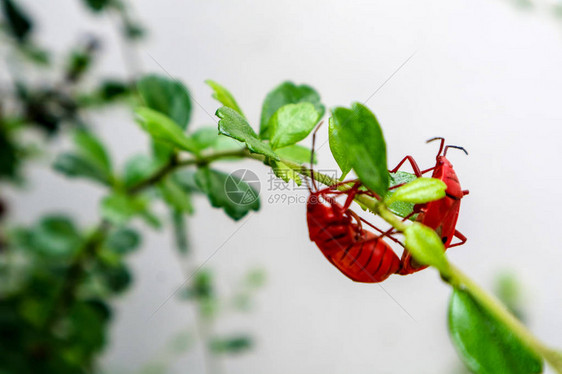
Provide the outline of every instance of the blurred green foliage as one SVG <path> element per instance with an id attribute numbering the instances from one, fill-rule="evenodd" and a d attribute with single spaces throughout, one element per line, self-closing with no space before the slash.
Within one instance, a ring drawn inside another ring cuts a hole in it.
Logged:
<path id="1" fill-rule="evenodd" d="M 63 215 L 50 215 L 42 218 L 33 225 L 26 227 L 15 227 L 7 232 L 0 263 L 2 286 L 0 290 L 0 368 L 6 373 L 82 373 L 91 372 L 95 363 L 95 359 L 106 343 L 107 325 L 111 318 L 110 298 L 128 287 L 131 277 L 123 256 L 138 247 L 140 240 L 137 232 L 129 228 L 108 229 L 107 239 L 101 236 L 102 229 L 92 232 L 78 228 L 70 217 Z M 78 260 L 92 254 L 87 264 L 81 264 Z"/>
<path id="2" fill-rule="evenodd" d="M 184 133 L 190 120 L 192 103 L 188 90 L 181 82 L 153 74 L 136 79 L 95 76 L 93 70 L 100 57 L 103 42 L 93 35 L 86 35 L 58 56 L 38 45 L 35 38 L 36 22 L 25 5 L 17 0 L 1 0 L 1 33 L 13 53 L 7 63 L 11 80 L 0 92 L 0 182 L 21 186 L 25 184 L 24 166 L 46 156 L 51 138 L 72 137 L 72 149 L 58 155 L 53 164 L 54 170 L 69 178 L 80 178 L 99 185 L 108 191 L 100 203 L 101 222 L 91 227 L 81 227 L 72 216 L 58 213 L 41 216 L 32 224 L 22 225 L 12 221 L 9 215 L 9 202 L 0 194 L 0 374 L 44 373 L 67 374 L 98 372 L 97 360 L 108 342 L 108 331 L 112 315 L 112 300 L 131 286 L 134 278 L 126 258 L 140 248 L 142 240 L 141 232 L 128 224 L 137 217 L 155 229 L 161 227 L 163 220 L 151 211 L 152 202 L 159 199 L 168 207 L 180 258 L 185 259 L 191 256 L 187 226 L 188 216 L 194 213 L 191 195 L 202 193 L 200 178 L 194 170 L 175 170 L 178 151 L 175 144 L 198 154 L 209 150 L 224 151 L 241 150 L 240 144 L 220 138 L 216 129 L 203 128 L 190 135 Z M 144 104 L 145 111 L 157 119 L 148 118 L 152 146 L 149 153 L 130 157 L 121 170 L 116 167 L 104 143 L 93 130 L 88 113 L 116 103 L 134 108 Z M 186 301 L 196 304 L 204 324 L 213 324 L 223 307 L 212 273 L 203 269 L 187 286 L 191 295 Z M 120 0 L 82 0 L 82 5 L 95 14 L 110 13 L 117 16 L 126 49 L 145 35 L 144 28 L 131 17 L 128 6 Z M 204 342 L 212 356 L 247 350 L 250 338 L 245 335 L 223 337 L 212 333 Z M 241 211 L 221 198 L 221 189 L 209 182 L 201 184 L 212 201 L 221 201 L 234 218 L 239 218 L 259 206 L 259 202 Z M 193 334 L 181 330 L 166 349 L 175 357 L 193 347 Z M 41 81 L 27 79 L 35 72 L 41 72 Z M 39 140 L 28 140 L 30 132 L 39 133 Z M 50 65 L 53 57 L 60 59 L 62 64 Z M 249 300 L 252 293 L 241 285 Z"/>

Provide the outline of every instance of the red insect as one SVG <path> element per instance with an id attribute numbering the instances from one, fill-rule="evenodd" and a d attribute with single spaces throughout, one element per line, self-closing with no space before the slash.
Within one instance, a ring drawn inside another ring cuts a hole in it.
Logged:
<path id="1" fill-rule="evenodd" d="M 382 231 L 362 219 L 348 208 L 357 194 L 368 193 L 367 191 L 358 191 L 360 184 L 357 180 L 351 189 L 344 192 L 335 190 L 336 185 L 318 191 L 312 174 L 312 183 L 314 187 L 314 191 L 309 187 L 310 195 L 307 201 L 307 220 L 310 240 L 314 242 L 328 260 L 346 276 L 356 282 L 371 283 L 381 282 L 400 269 L 400 260 L 389 245 L 383 239 L 384 235 L 377 235 L 363 228 L 362 221 L 382 233 Z M 336 201 L 335 197 L 342 194 L 347 194 L 347 199 L 343 206 Z M 317 128 L 313 135 L 313 150 L 314 146 Z M 387 235 L 392 240 L 397 240 Z"/>
<path id="2" fill-rule="evenodd" d="M 331 188 L 327 188 L 322 190 L 312 191 L 307 201 L 307 220 L 310 240 L 315 243 L 329 261 L 345 275 L 356 282 L 375 283 L 383 281 L 400 269 L 400 260 L 388 243 L 383 240 L 382 235 L 376 235 L 362 227 L 362 220 L 354 212 L 349 209 L 349 205 L 352 201 L 355 193 L 350 191 L 345 204 L 341 206 L 331 195 L 340 193 Z"/>
<path id="3" fill-rule="evenodd" d="M 460 183 L 451 163 L 447 160 L 446 155 L 448 148 L 454 148 L 459 149 L 468 154 L 464 148 L 450 145 L 445 146 L 445 138 L 437 137 L 427 141 L 441 140 L 439 151 L 436 157 L 436 164 L 434 167 L 421 171 L 412 156 L 406 156 L 391 172 L 395 172 L 407 161 L 409 161 L 416 176 L 419 177 L 428 172 L 433 171 L 432 177 L 443 181 L 446 185 L 446 196 L 439 200 L 423 204 L 416 205 L 412 214 L 418 213 L 416 221 L 421 223 L 435 230 L 441 238 L 446 249 L 464 244 L 467 240 L 465 236 L 455 229 L 459 213 L 461 200 L 470 191 L 461 189 Z M 405 275 L 410 274 L 425 268 L 427 266 L 421 266 L 410 256 L 412 255 L 406 249 L 401 258 L 402 267 L 398 274 Z M 453 237 L 459 238 L 459 242 L 452 244 Z"/>

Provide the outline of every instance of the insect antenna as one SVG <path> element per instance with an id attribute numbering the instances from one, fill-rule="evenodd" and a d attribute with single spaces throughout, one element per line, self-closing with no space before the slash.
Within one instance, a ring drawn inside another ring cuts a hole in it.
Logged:
<path id="1" fill-rule="evenodd" d="M 453 148 L 461 150 L 467 155 L 468 155 L 468 153 L 465 148 L 464 148 L 460 146 L 451 145 L 447 145 L 444 150 L 443 156 L 447 156 L 446 155 L 448 148 Z"/>
<path id="2" fill-rule="evenodd" d="M 426 143 L 428 143 L 432 142 L 436 140 L 440 140 L 440 147 L 437 156 L 439 156 L 444 149 L 444 145 L 445 139 L 442 137 L 435 137 L 426 141 Z"/>
<path id="3" fill-rule="evenodd" d="M 318 187 L 315 180 L 314 175 L 313 165 L 314 161 L 314 156 L 316 139 L 316 135 L 323 123 L 323 121 L 321 121 L 316 127 L 313 132 L 312 139 L 311 159 L 310 160 L 310 175 L 312 186 L 314 187 L 315 191 L 318 191 Z"/>

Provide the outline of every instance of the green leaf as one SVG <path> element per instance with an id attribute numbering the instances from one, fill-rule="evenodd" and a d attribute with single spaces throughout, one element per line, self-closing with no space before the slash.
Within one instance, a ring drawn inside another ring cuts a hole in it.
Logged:
<path id="1" fill-rule="evenodd" d="M 111 161 L 103 145 L 94 135 L 83 130 L 75 132 L 74 141 L 77 146 L 77 154 L 73 153 L 64 153 L 57 156 L 53 165 L 54 169 L 64 174 L 69 177 L 82 177 L 98 181 L 109 186 L 113 180 L 111 168 Z"/>
<path id="2" fill-rule="evenodd" d="M 132 43 L 140 40 L 146 35 L 146 31 L 145 27 L 141 24 L 137 22 L 130 19 L 126 19 L 123 24 L 122 33 L 127 40 Z"/>
<path id="3" fill-rule="evenodd" d="M 113 79 L 106 79 L 100 83 L 97 94 L 103 103 L 107 103 L 125 96 L 131 94 L 131 86 L 127 82 L 119 80 Z"/>
<path id="4" fill-rule="evenodd" d="M 95 89 L 87 93 L 81 94 L 77 97 L 78 105 L 81 107 L 97 107 L 110 104 L 118 101 L 127 98 L 135 92 L 134 89 L 136 87 L 125 81 L 110 78 L 101 81 Z"/>
<path id="5" fill-rule="evenodd" d="M 265 285 L 267 276 L 266 273 L 263 269 L 258 268 L 254 268 L 249 271 L 246 275 L 246 282 L 248 286 L 255 289 L 255 288 L 259 288 Z"/>
<path id="6" fill-rule="evenodd" d="M 208 148 L 216 144 L 220 135 L 219 134 L 216 125 L 212 127 L 204 127 L 199 129 L 194 132 L 191 136 L 201 151 Z"/>
<path id="7" fill-rule="evenodd" d="M 68 352 L 72 352 L 78 356 L 71 359 L 78 361 L 77 364 L 88 355 L 98 351 L 104 346 L 107 317 L 104 310 L 98 306 L 88 302 L 76 302 L 71 305 L 64 317 L 64 325 L 66 328 L 65 338 L 71 343 L 68 351 L 64 352 L 68 358 Z M 83 327 L 88 325 L 88 329 Z M 69 372 L 65 370 L 62 372 Z"/>
<path id="8" fill-rule="evenodd" d="M 414 203 L 405 202 L 401 201 L 395 201 L 388 205 L 388 209 L 392 211 L 395 214 L 402 217 L 406 217 L 412 213 L 415 205 Z M 396 172 L 398 173 L 390 173 L 390 187 L 391 187 L 408 183 L 418 178 L 413 174 L 401 171 Z M 394 190 L 388 190 L 388 196 L 391 196 L 394 192 Z M 415 214 L 410 219 L 415 221 Z"/>
<path id="9" fill-rule="evenodd" d="M 192 139 L 188 137 L 178 125 L 168 117 L 156 111 L 146 107 L 140 107 L 135 110 L 137 122 L 142 126 L 142 128 L 150 134 L 154 140 L 163 142 L 189 152 L 196 153 L 198 149 L 197 145 Z"/>
<path id="10" fill-rule="evenodd" d="M 389 173 L 390 181 L 390 187 L 406 184 L 416 179 L 418 177 L 414 174 L 402 171 L 399 171 L 395 173 Z M 391 191 L 388 193 L 392 193 L 395 191 Z"/>
<path id="11" fill-rule="evenodd" d="M 111 184 L 112 177 L 96 163 L 82 156 L 71 153 L 64 153 L 57 156 L 54 162 L 53 167 L 54 169 L 70 178 L 81 177 L 97 181 L 107 185 Z"/>
<path id="12" fill-rule="evenodd" d="M 236 220 L 243 218 L 246 214 L 252 210 L 257 211 L 260 207 L 258 192 L 247 183 L 235 176 L 225 174 L 221 172 L 207 168 L 199 168 L 195 175 L 195 180 L 199 188 L 207 195 L 212 206 L 224 209 L 227 215 Z"/>
<path id="13" fill-rule="evenodd" d="M 112 0 L 82 0 L 85 4 L 91 11 L 96 12 L 100 12 L 104 10 L 108 5 L 112 3 Z"/>
<path id="14" fill-rule="evenodd" d="M 462 360 L 473 373 L 482 374 L 508 373 L 513 374 L 529 374 L 540 373 L 544 370 L 542 360 L 532 352 L 528 348 L 509 328 L 499 321 L 473 299 L 470 294 L 462 290 L 455 289 L 450 300 L 448 318 L 450 336 Z"/>
<path id="15" fill-rule="evenodd" d="M 177 170 L 173 175 L 174 181 L 185 191 L 188 193 L 200 193 L 202 192 L 197 185 L 195 178 L 196 171 L 188 169 Z"/>
<path id="16" fill-rule="evenodd" d="M 218 138 L 216 142 L 212 147 L 216 151 L 229 151 L 240 150 L 245 148 L 245 144 L 233 138 L 221 134 Z M 222 160 L 229 160 L 229 158 L 225 158 Z M 239 160 L 239 157 L 234 159 Z"/>
<path id="17" fill-rule="evenodd" d="M 141 216 L 148 225 L 155 229 L 159 229 L 162 227 L 162 223 L 160 219 L 158 217 L 148 210 L 148 208 L 146 205 L 146 201 L 141 201 L 145 207 L 143 211 L 141 212 Z"/>
<path id="18" fill-rule="evenodd" d="M 189 194 L 183 190 L 181 186 L 172 178 L 168 177 L 163 180 L 159 185 L 160 191 L 165 202 L 176 210 L 189 214 L 193 214 L 194 210 Z"/>
<path id="19" fill-rule="evenodd" d="M 139 374 L 165 374 L 169 372 L 169 366 L 170 366 L 167 362 L 157 361 L 153 361 L 145 364 L 140 370 Z"/>
<path id="20" fill-rule="evenodd" d="M 253 344 L 251 338 L 247 336 L 232 336 L 234 337 L 222 338 L 217 338 L 213 339 L 210 345 L 211 350 L 216 354 L 236 354 L 251 349 Z"/>
<path id="21" fill-rule="evenodd" d="M 344 144 L 348 153 L 349 159 L 354 171 L 365 186 L 382 197 L 386 195 L 389 183 L 389 174 L 387 169 L 386 154 L 386 147 L 382 131 L 376 118 L 372 112 L 366 107 L 358 103 L 354 103 L 351 109 L 338 107 L 333 110 L 333 126 L 335 127 L 337 136 L 341 137 L 340 144 Z"/>
<path id="22" fill-rule="evenodd" d="M 108 249 L 115 253 L 122 254 L 126 254 L 131 252 L 138 248 L 141 242 L 141 238 L 138 232 L 130 228 L 122 227 L 123 228 L 118 228 L 112 231 L 108 236 L 105 244 Z"/>
<path id="23" fill-rule="evenodd" d="M 73 51 L 70 55 L 67 62 L 66 71 L 66 79 L 72 82 L 77 82 L 88 72 L 92 65 L 93 57 L 93 47 L 90 51 L 88 48 L 82 48 Z"/>
<path id="24" fill-rule="evenodd" d="M 146 155 L 136 155 L 127 160 L 125 164 L 124 169 L 123 181 L 126 188 L 129 188 L 144 180 L 148 178 L 155 173 L 158 168 L 158 164 L 155 160 L 150 157 Z"/>
<path id="25" fill-rule="evenodd" d="M 174 121 L 181 129 L 185 130 L 190 120 L 192 105 L 189 93 L 186 87 L 178 81 L 165 77 L 157 75 L 147 75 L 138 81 L 138 89 L 143 100 L 146 106 L 165 115 Z"/>
<path id="26" fill-rule="evenodd" d="M 162 142 L 152 139 L 152 145 L 151 143 L 152 153 L 155 162 L 158 167 L 163 167 L 167 164 L 169 164 L 170 160 L 175 157 L 175 152 L 174 147 L 169 145 L 169 143 Z"/>
<path id="27" fill-rule="evenodd" d="M 288 182 L 293 179 L 299 187 L 302 183 L 300 175 L 284 163 L 280 161 L 271 161 L 272 170 L 276 176 L 286 182 Z"/>
<path id="28" fill-rule="evenodd" d="M 26 44 L 20 45 L 19 52 L 21 52 L 23 57 L 24 57 L 34 64 L 45 67 L 50 65 L 51 61 L 51 56 L 50 52 L 29 42 L 30 41 L 25 41 Z"/>
<path id="29" fill-rule="evenodd" d="M 314 128 L 319 118 L 319 114 L 312 103 L 299 103 L 297 104 L 288 104 L 280 108 L 271 118 L 269 124 L 269 130 L 273 149 L 289 146 L 295 144 L 306 137 Z"/>
<path id="30" fill-rule="evenodd" d="M 30 324 L 36 329 L 40 329 L 45 323 L 47 318 L 44 312 L 44 306 L 45 302 L 43 300 L 39 300 L 35 298 L 31 298 L 27 297 L 21 302 L 19 306 L 19 313 L 24 320 Z"/>
<path id="31" fill-rule="evenodd" d="M 122 263 L 113 265 L 105 264 L 99 264 L 94 270 L 97 276 L 106 288 L 110 290 L 113 293 L 120 293 L 127 289 L 130 284 L 132 280 L 132 276 L 128 268 Z"/>
<path id="32" fill-rule="evenodd" d="M 192 333 L 186 331 L 176 334 L 167 345 L 169 350 L 174 354 L 178 356 L 186 352 L 196 345 L 197 340 Z M 165 369 L 162 373 L 166 373 Z"/>
<path id="33" fill-rule="evenodd" d="M 214 92 L 212 96 L 214 98 L 218 101 L 224 106 L 228 107 L 234 110 L 239 113 L 243 117 L 245 117 L 242 111 L 238 105 L 236 101 L 230 92 L 224 87 L 216 82 L 209 80 L 204 81 L 212 88 Z"/>
<path id="34" fill-rule="evenodd" d="M 298 145 L 291 145 L 291 146 L 280 148 L 275 151 L 281 159 L 292 161 L 296 163 L 303 164 L 309 164 L 311 160 L 311 150 L 306 147 Z M 313 162 L 315 164 L 318 162 L 315 156 Z"/>
<path id="35" fill-rule="evenodd" d="M 404 218 L 411 214 L 413 212 L 415 204 L 414 203 L 410 203 L 399 201 L 393 201 L 388 207 L 388 209 L 397 215 Z M 412 220 L 415 220 L 416 214 L 415 214 L 408 219 Z"/>
<path id="36" fill-rule="evenodd" d="M 69 256 L 79 251 L 82 243 L 81 236 L 73 221 L 69 217 L 62 215 L 51 215 L 43 218 L 28 231 L 28 235 L 26 243 L 30 250 L 49 256 L 60 256 L 64 257 Z"/>
<path id="37" fill-rule="evenodd" d="M 6 177 L 10 179 L 16 177 L 17 172 L 20 160 L 16 143 L 13 141 L 3 129 L 0 129 L 0 179 Z"/>
<path id="38" fill-rule="evenodd" d="M 202 270 L 198 272 L 194 278 L 192 289 L 192 296 L 198 299 L 209 299 L 214 297 L 213 276 L 211 272 L 207 270 Z"/>
<path id="39" fill-rule="evenodd" d="M 174 231 L 174 235 L 176 246 L 181 254 L 186 254 L 189 252 L 189 239 L 187 231 L 187 224 L 184 213 L 178 210 L 174 209 L 172 212 L 172 219 Z"/>
<path id="40" fill-rule="evenodd" d="M 8 28 L 11 34 L 20 42 L 26 40 L 33 28 L 33 24 L 29 16 L 12 0 L 2 0 L 2 9 L 3 15 L 7 23 Z"/>
<path id="41" fill-rule="evenodd" d="M 321 103 L 320 97 L 316 91 L 311 87 L 306 85 L 302 85 L 298 86 L 291 82 L 287 81 L 278 86 L 267 95 L 263 104 L 262 109 L 260 127 L 260 137 L 263 139 L 269 139 L 270 135 L 270 120 L 277 111 L 282 107 L 288 104 L 294 104 L 307 102 L 313 104 L 318 114 L 318 119 L 324 116 L 325 108 Z"/>
<path id="42" fill-rule="evenodd" d="M 94 136 L 93 134 L 83 130 L 76 132 L 74 137 L 74 141 L 78 148 L 79 154 L 93 163 L 94 163 L 103 170 L 107 175 L 111 175 L 112 167 L 110 158 L 104 146 L 99 139 Z"/>
<path id="43" fill-rule="evenodd" d="M 393 194 L 388 196 L 386 200 L 386 204 L 390 204 L 395 201 L 400 201 L 418 204 L 426 203 L 432 201 L 438 200 L 445 197 L 445 191 L 447 187 L 445 183 L 439 179 L 420 177 L 396 189 Z"/>
<path id="44" fill-rule="evenodd" d="M 262 142 L 248 123 L 239 113 L 232 109 L 227 107 L 222 107 L 217 110 L 216 115 L 220 118 L 219 123 L 219 131 L 220 133 L 245 143 L 248 148 L 251 152 L 261 154 L 276 160 L 280 159 L 267 143 Z"/>
<path id="45" fill-rule="evenodd" d="M 405 238 L 405 244 L 406 248 L 412 255 L 417 262 L 424 265 L 430 265 L 435 267 L 443 274 L 449 274 L 449 264 L 444 252 L 445 252 L 445 248 L 440 237 L 431 228 L 419 223 L 415 222 L 407 226 L 404 232 Z"/>
<path id="46" fill-rule="evenodd" d="M 143 200 L 122 194 L 116 193 L 103 198 L 101 202 L 101 216 L 114 224 L 119 225 L 125 224 L 128 221 L 135 215 L 144 213 L 146 210 L 146 204 Z"/>
<path id="47" fill-rule="evenodd" d="M 216 315 L 218 308 L 218 302 L 215 293 L 212 273 L 205 269 L 203 269 L 196 273 L 193 280 L 192 286 L 188 288 L 184 291 L 182 296 L 186 299 L 196 299 L 202 318 L 209 319 Z"/>
<path id="48" fill-rule="evenodd" d="M 342 137 L 339 133 L 338 127 L 335 125 L 333 117 L 329 117 L 329 144 L 332 154 L 342 173 L 340 180 L 343 180 L 352 169 L 352 165 L 349 150 L 345 142 Z"/>
<path id="49" fill-rule="evenodd" d="M 496 275 L 494 292 L 510 312 L 521 321 L 524 322 L 525 318 L 524 307 L 525 304 L 522 297 L 522 285 L 515 273 L 502 271 Z"/>

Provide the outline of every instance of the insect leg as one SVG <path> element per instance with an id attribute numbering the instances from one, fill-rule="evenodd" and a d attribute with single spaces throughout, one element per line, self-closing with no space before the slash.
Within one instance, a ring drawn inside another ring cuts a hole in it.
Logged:
<path id="1" fill-rule="evenodd" d="M 454 236 L 460 240 L 460 242 L 451 245 L 450 244 L 448 248 L 450 248 L 462 245 L 465 243 L 466 243 L 467 239 L 463 234 L 456 230 L 455 231 Z"/>
<path id="2" fill-rule="evenodd" d="M 392 236 L 394 228 L 389 229 L 391 230 L 384 231 L 375 226 L 371 223 L 364 219 L 360 217 L 361 221 L 366 224 L 370 227 L 374 229 L 378 232 L 382 234 L 378 237 L 380 238 L 384 238 L 386 237 L 397 243 L 403 247 L 403 245 L 399 240 Z"/>
<path id="3" fill-rule="evenodd" d="M 341 194 L 346 193 L 350 190 L 341 191 L 336 189 L 338 188 L 338 187 L 351 184 L 359 183 L 361 182 L 357 179 L 352 179 L 354 180 L 351 180 L 339 182 L 335 184 L 322 189 L 318 191 L 318 193 L 327 194 L 325 193 L 336 194 Z M 354 187 L 352 185 L 350 188 Z"/>
<path id="4" fill-rule="evenodd" d="M 361 219 L 355 212 L 351 210 L 347 210 L 346 213 L 354 219 L 355 219 L 358 229 L 357 234 L 355 238 L 357 241 L 363 234 L 363 228 L 362 224 Z"/>
<path id="5" fill-rule="evenodd" d="M 395 168 L 389 171 L 389 172 L 394 173 L 399 170 L 402 165 L 408 160 L 416 176 L 419 177 L 423 174 L 422 173 L 417 163 L 412 156 L 407 156 L 399 162 Z"/>
<path id="6" fill-rule="evenodd" d="M 312 142 L 312 146 L 310 162 L 310 173 L 312 185 L 315 189 L 317 192 L 318 188 L 315 181 L 314 174 L 313 166 L 314 160 L 314 155 L 316 139 L 316 135 L 323 123 L 323 121 L 321 121 L 316 127 L 314 131 L 313 130 Z"/>
<path id="7" fill-rule="evenodd" d="M 405 217 L 403 217 L 402 222 L 405 222 L 410 219 L 413 215 L 417 213 L 416 211 L 413 211 Z M 397 232 L 395 229 L 391 229 L 390 231 L 389 229 L 388 235 L 391 235 Z"/>
<path id="8" fill-rule="evenodd" d="M 430 171 L 432 171 L 437 167 L 435 166 L 430 168 L 429 168 L 422 171 L 421 170 L 421 174 L 424 174 Z"/>
<path id="9" fill-rule="evenodd" d="M 348 196 L 346 200 L 343 208 L 346 210 L 348 209 L 356 195 L 359 187 L 361 186 L 361 182 L 360 181 L 356 181 L 350 190 L 346 191 L 348 194 Z"/>

